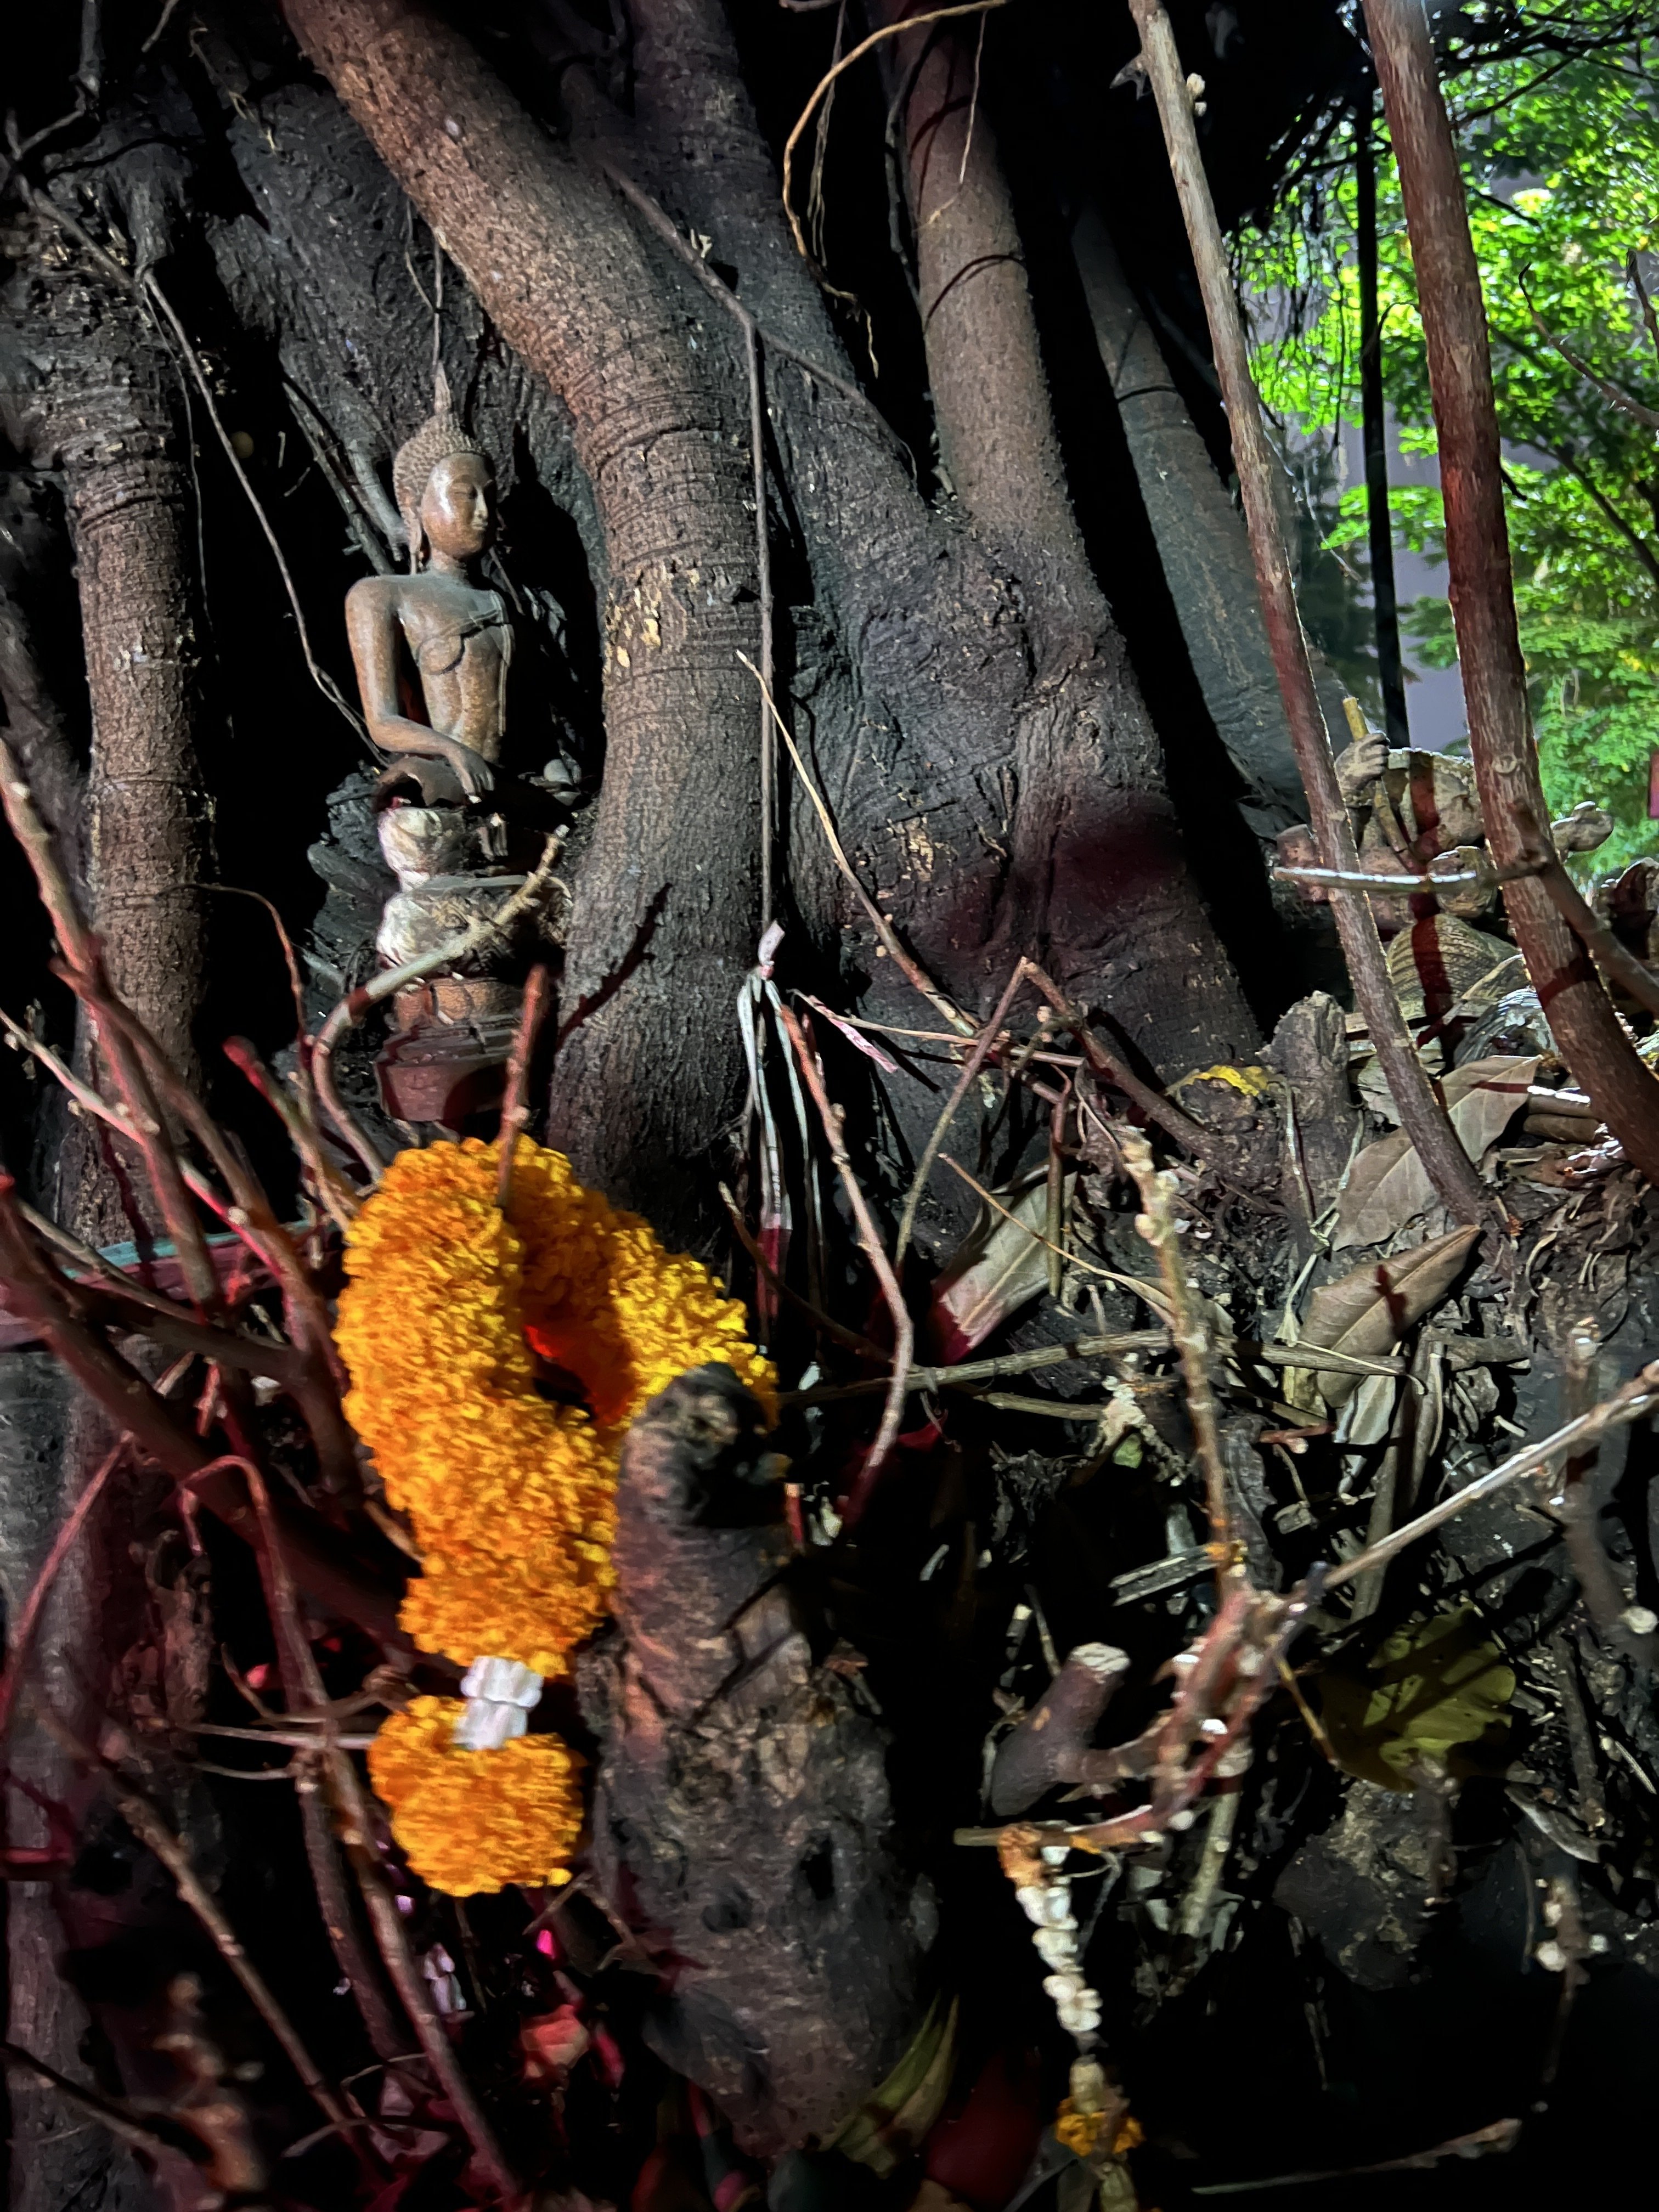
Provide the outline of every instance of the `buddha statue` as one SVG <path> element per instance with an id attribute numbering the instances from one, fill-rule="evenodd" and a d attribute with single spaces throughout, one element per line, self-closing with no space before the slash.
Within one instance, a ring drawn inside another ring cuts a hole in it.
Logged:
<path id="1" fill-rule="evenodd" d="M 448 770 L 461 798 L 476 801 L 493 791 L 504 735 L 507 679 L 514 637 L 503 598 L 478 581 L 479 565 L 495 533 L 495 484 L 489 456 L 459 421 L 442 372 L 438 373 L 434 414 L 399 450 L 393 463 L 393 490 L 409 541 L 409 573 L 362 579 L 347 595 L 348 632 L 369 735 L 381 750 L 399 763 L 431 763 Z M 411 666 L 425 710 L 424 722 L 406 713 L 399 678 Z M 420 778 L 428 798 L 437 797 L 449 780 L 441 774 Z"/>
<path id="2" fill-rule="evenodd" d="M 382 967 L 398 967 L 436 948 L 500 907 L 523 874 L 513 869 L 510 784 L 501 768 L 514 634 L 506 599 L 481 580 L 481 564 L 495 533 L 495 481 L 489 453 L 461 423 L 440 371 L 432 416 L 396 453 L 392 487 L 409 541 L 408 573 L 362 579 L 346 598 L 346 625 L 368 733 L 388 760 L 372 800 L 380 850 L 399 887 L 382 910 L 375 946 Z M 396 1033 L 377 1063 L 383 1103 L 397 1120 L 453 1127 L 487 1106 L 509 1048 L 520 1001 L 515 949 L 495 941 L 460 975 L 439 973 L 398 993 L 391 1004 Z"/>

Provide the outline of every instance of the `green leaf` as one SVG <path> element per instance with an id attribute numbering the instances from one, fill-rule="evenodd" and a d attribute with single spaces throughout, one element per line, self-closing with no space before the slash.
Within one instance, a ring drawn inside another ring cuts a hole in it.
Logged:
<path id="1" fill-rule="evenodd" d="M 1583 870 L 1597 876 L 1659 848 L 1659 833 L 1646 817 L 1648 759 L 1659 746 L 1659 465 L 1653 431 L 1606 398 L 1551 342 L 1559 339 L 1600 377 L 1650 409 L 1659 408 L 1659 358 L 1625 273 L 1626 256 L 1659 244 L 1659 109 L 1649 80 L 1610 42 L 1606 50 L 1541 69 L 1535 52 L 1497 59 L 1462 57 L 1448 86 L 1490 328 L 1518 620 L 1547 793 L 1558 810 L 1593 798 L 1613 815 L 1615 836 Z M 1237 247 L 1242 289 L 1273 314 L 1253 359 L 1267 404 L 1317 444 L 1360 417 L 1352 123 L 1331 138 L 1333 159 Z M 1383 145 L 1378 162 L 1378 251 L 1383 383 L 1401 448 L 1408 454 L 1436 452 L 1424 342 L 1397 176 Z M 1339 562 L 1363 570 L 1368 519 L 1363 485 L 1328 497 L 1304 483 L 1304 500 L 1318 512 L 1317 559 L 1304 564 L 1304 618 L 1341 672 L 1367 648 L 1341 630 L 1326 636 Z M 1433 560 L 1443 556 L 1443 514 L 1437 487 L 1395 483 L 1389 507 L 1396 544 Z M 1437 599 L 1407 609 L 1404 626 L 1418 667 L 1449 668 L 1457 662 L 1449 607 Z M 1577 29 L 1612 22 L 1613 0 L 1574 0 Z"/>
<path id="2" fill-rule="evenodd" d="M 1364 1676 L 1333 1671 L 1320 1679 L 1321 1717 L 1338 1760 L 1347 1771 L 1395 1791 L 1410 1791 L 1425 1771 L 1471 1765 L 1462 1747 L 1500 1742 L 1508 1724 L 1506 1710 L 1515 1688 L 1515 1675 L 1495 1644 L 1481 1636 L 1479 1615 L 1466 1607 L 1413 1624 L 1395 1632 L 1382 1644 Z"/>

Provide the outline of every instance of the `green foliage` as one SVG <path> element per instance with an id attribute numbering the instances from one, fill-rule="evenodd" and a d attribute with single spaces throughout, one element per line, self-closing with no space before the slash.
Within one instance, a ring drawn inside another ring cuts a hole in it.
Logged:
<path id="1" fill-rule="evenodd" d="M 1495 1645 L 1480 1636 L 1478 1616 L 1467 1607 L 1400 1629 L 1381 1646 L 1365 1678 L 1334 1671 L 1320 1680 L 1322 1719 L 1339 1761 L 1350 1771 L 1395 1790 L 1411 1790 L 1425 1771 L 1468 1770 L 1467 1747 L 1497 1744 L 1507 1728 L 1506 1710 L 1515 1688 L 1515 1676 Z"/>
<path id="2" fill-rule="evenodd" d="M 1659 249 L 1659 112 L 1650 41 L 1565 59 L 1545 52 L 1468 65 L 1448 86 L 1491 330 L 1519 620 L 1547 794 L 1559 808 L 1591 796 L 1611 807 L 1619 830 L 1595 862 L 1598 872 L 1659 846 L 1659 827 L 1646 820 L 1648 759 L 1659 744 L 1659 443 L 1653 430 L 1596 387 L 1596 379 L 1659 412 L 1659 342 L 1647 328 L 1626 262 Z M 1253 296 L 1273 304 L 1280 325 L 1255 349 L 1255 366 L 1268 404 L 1311 434 L 1359 420 L 1352 124 L 1333 140 L 1326 179 L 1308 182 L 1241 251 L 1242 276 Z M 1396 177 L 1378 127 L 1378 252 L 1384 383 L 1407 451 L 1435 450 L 1425 351 Z M 1443 552 L 1443 523 L 1437 490 L 1396 486 L 1392 499 L 1397 541 L 1433 558 Z M 1407 611 L 1407 626 L 1419 665 L 1449 665 L 1455 659 L 1445 604 L 1425 599 Z M 1364 488 L 1346 491 L 1328 543 L 1338 550 L 1364 542 Z M 1577 0 L 1572 21 L 1583 33 L 1622 14 L 1609 0 Z M 1542 20 L 1544 6 L 1522 3 L 1512 14 Z M 1592 374 L 1573 366 L 1551 341 L 1559 338 Z"/>

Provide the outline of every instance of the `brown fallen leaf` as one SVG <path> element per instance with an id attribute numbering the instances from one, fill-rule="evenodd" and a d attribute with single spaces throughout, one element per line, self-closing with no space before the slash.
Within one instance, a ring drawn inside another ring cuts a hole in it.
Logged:
<path id="1" fill-rule="evenodd" d="M 985 1220 L 961 1245 L 936 1284 L 932 1302 L 932 1334 L 941 1360 L 958 1360 L 1010 1319 L 1021 1306 L 1047 1291 L 1049 1251 L 1043 1234 L 1048 1197 L 1042 1173 L 992 1194 L 1007 1212 L 988 1211 Z"/>
<path id="2" fill-rule="evenodd" d="M 1415 1248 L 1365 1265 L 1313 1292 L 1301 1332 L 1302 1344 L 1373 1358 L 1389 1352 L 1405 1333 L 1445 1297 L 1481 1231 L 1478 1225 L 1465 1225 Z M 1331 1371 L 1295 1370 L 1289 1401 L 1299 1407 L 1310 1407 L 1322 1401 L 1334 1410 L 1352 1395 L 1360 1377 Z"/>
<path id="3" fill-rule="evenodd" d="M 1436 1202 L 1436 1194 L 1419 1158 L 1403 1130 L 1395 1132 L 1359 1152 L 1339 1200 L 1334 1251 L 1358 1244 L 1386 1242 L 1406 1223 Z M 1466 1152 L 1477 1164 L 1516 1112 L 1528 1105 L 1528 1090 L 1539 1064 L 1539 1056 L 1497 1056 L 1455 1068 L 1446 1077 L 1443 1088 L 1450 1121 Z"/>

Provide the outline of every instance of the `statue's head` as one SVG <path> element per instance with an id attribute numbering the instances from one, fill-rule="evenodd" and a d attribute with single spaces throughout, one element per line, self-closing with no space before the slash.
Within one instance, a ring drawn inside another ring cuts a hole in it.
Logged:
<path id="1" fill-rule="evenodd" d="M 397 453 L 392 471 L 394 495 L 407 532 L 411 568 L 419 568 L 428 549 L 463 561 L 477 556 L 489 544 L 495 525 L 495 483 L 493 469 L 486 449 L 465 429 L 452 404 L 447 380 L 441 369 L 435 378 L 434 413 Z"/>

